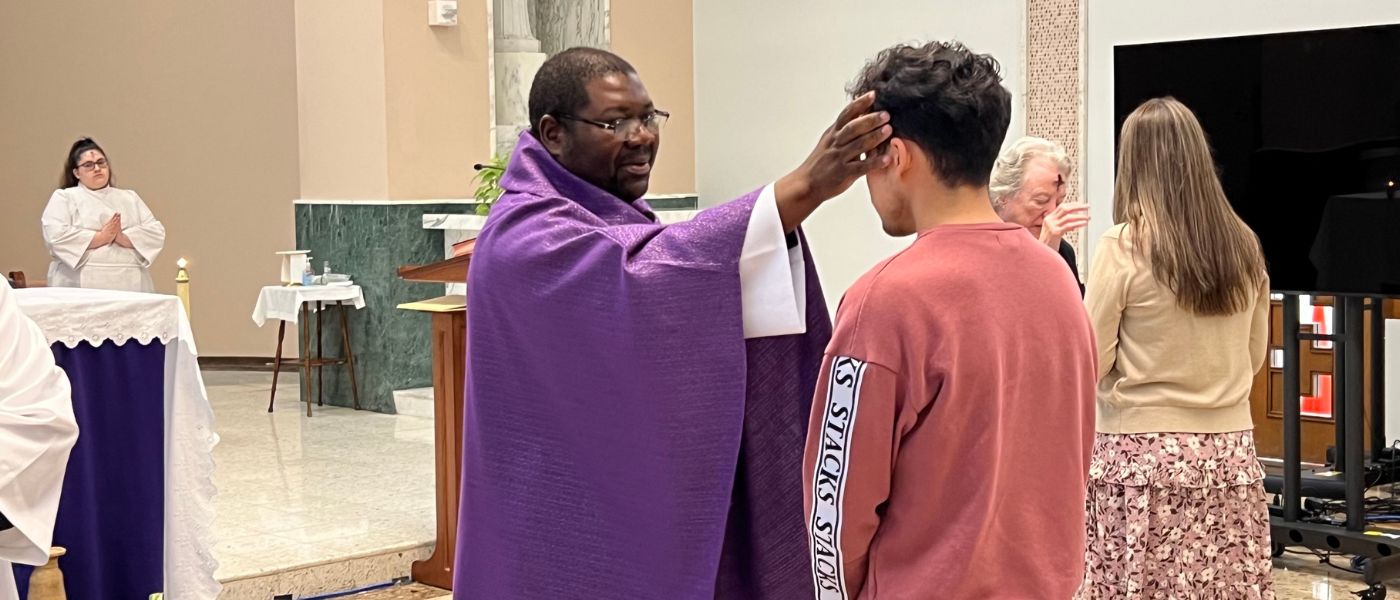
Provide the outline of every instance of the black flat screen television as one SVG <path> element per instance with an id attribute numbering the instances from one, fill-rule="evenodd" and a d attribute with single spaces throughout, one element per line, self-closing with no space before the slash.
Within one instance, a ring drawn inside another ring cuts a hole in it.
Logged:
<path id="1" fill-rule="evenodd" d="M 1274 290 L 1307 293 L 1400 296 L 1400 201 L 1387 198 L 1387 183 L 1400 181 L 1400 25 L 1379 26 L 1118 46 L 1114 49 L 1115 141 L 1127 116 L 1143 101 L 1158 96 L 1174 96 L 1195 111 L 1210 141 L 1225 192 L 1237 212 L 1261 239 Z"/>

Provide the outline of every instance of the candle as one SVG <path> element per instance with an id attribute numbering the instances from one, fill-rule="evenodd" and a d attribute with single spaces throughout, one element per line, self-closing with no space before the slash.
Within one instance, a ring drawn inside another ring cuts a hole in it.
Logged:
<path id="1" fill-rule="evenodd" d="M 177 294 L 185 310 L 187 318 L 190 314 L 189 285 L 190 278 L 186 269 L 188 262 L 184 257 L 177 260 L 177 265 L 178 269 L 175 281 L 176 281 Z"/>

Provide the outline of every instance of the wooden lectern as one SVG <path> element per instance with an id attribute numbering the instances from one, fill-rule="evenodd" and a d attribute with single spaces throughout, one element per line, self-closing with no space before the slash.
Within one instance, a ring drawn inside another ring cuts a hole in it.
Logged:
<path id="1" fill-rule="evenodd" d="M 415 562 L 412 567 L 412 577 L 416 582 L 451 590 L 458 523 L 466 351 L 466 313 L 465 300 L 459 296 L 446 297 L 400 306 L 405 309 L 431 313 L 435 433 L 436 509 L 436 544 L 433 554 L 427 560 Z M 406 281 L 443 283 L 465 283 L 471 254 L 469 250 L 466 254 L 428 265 L 399 267 L 398 276 Z"/>

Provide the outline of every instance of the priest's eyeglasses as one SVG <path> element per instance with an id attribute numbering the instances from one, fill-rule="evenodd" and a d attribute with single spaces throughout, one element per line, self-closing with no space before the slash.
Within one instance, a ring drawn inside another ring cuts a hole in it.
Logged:
<path id="1" fill-rule="evenodd" d="M 99 159 L 95 161 L 89 161 L 81 163 L 78 166 L 80 170 L 90 172 L 101 168 L 105 169 L 108 165 L 107 159 Z"/>
<path id="2" fill-rule="evenodd" d="M 654 110 L 639 117 L 628 117 L 615 119 L 608 121 L 598 121 L 570 115 L 559 115 L 555 117 L 564 120 L 570 120 L 589 124 L 611 132 L 618 138 L 627 139 L 631 137 L 644 127 L 653 133 L 659 132 L 671 115 L 667 111 Z"/>

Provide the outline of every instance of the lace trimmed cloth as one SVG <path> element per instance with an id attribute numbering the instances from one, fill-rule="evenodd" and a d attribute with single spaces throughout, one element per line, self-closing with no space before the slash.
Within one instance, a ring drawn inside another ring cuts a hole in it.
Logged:
<path id="1" fill-rule="evenodd" d="M 85 342 L 96 347 L 109 341 L 120 346 L 132 341 L 144 346 L 157 341 L 166 347 L 165 448 L 164 597 L 194 600 L 215 600 L 221 588 L 214 576 L 218 564 L 212 553 L 211 527 L 216 489 L 213 483 L 213 450 L 219 439 L 214 430 L 213 414 L 197 363 L 197 350 L 187 316 L 179 299 L 173 296 L 77 288 L 28 288 L 13 291 L 22 311 L 38 324 L 51 344 L 62 344 L 71 349 Z"/>

